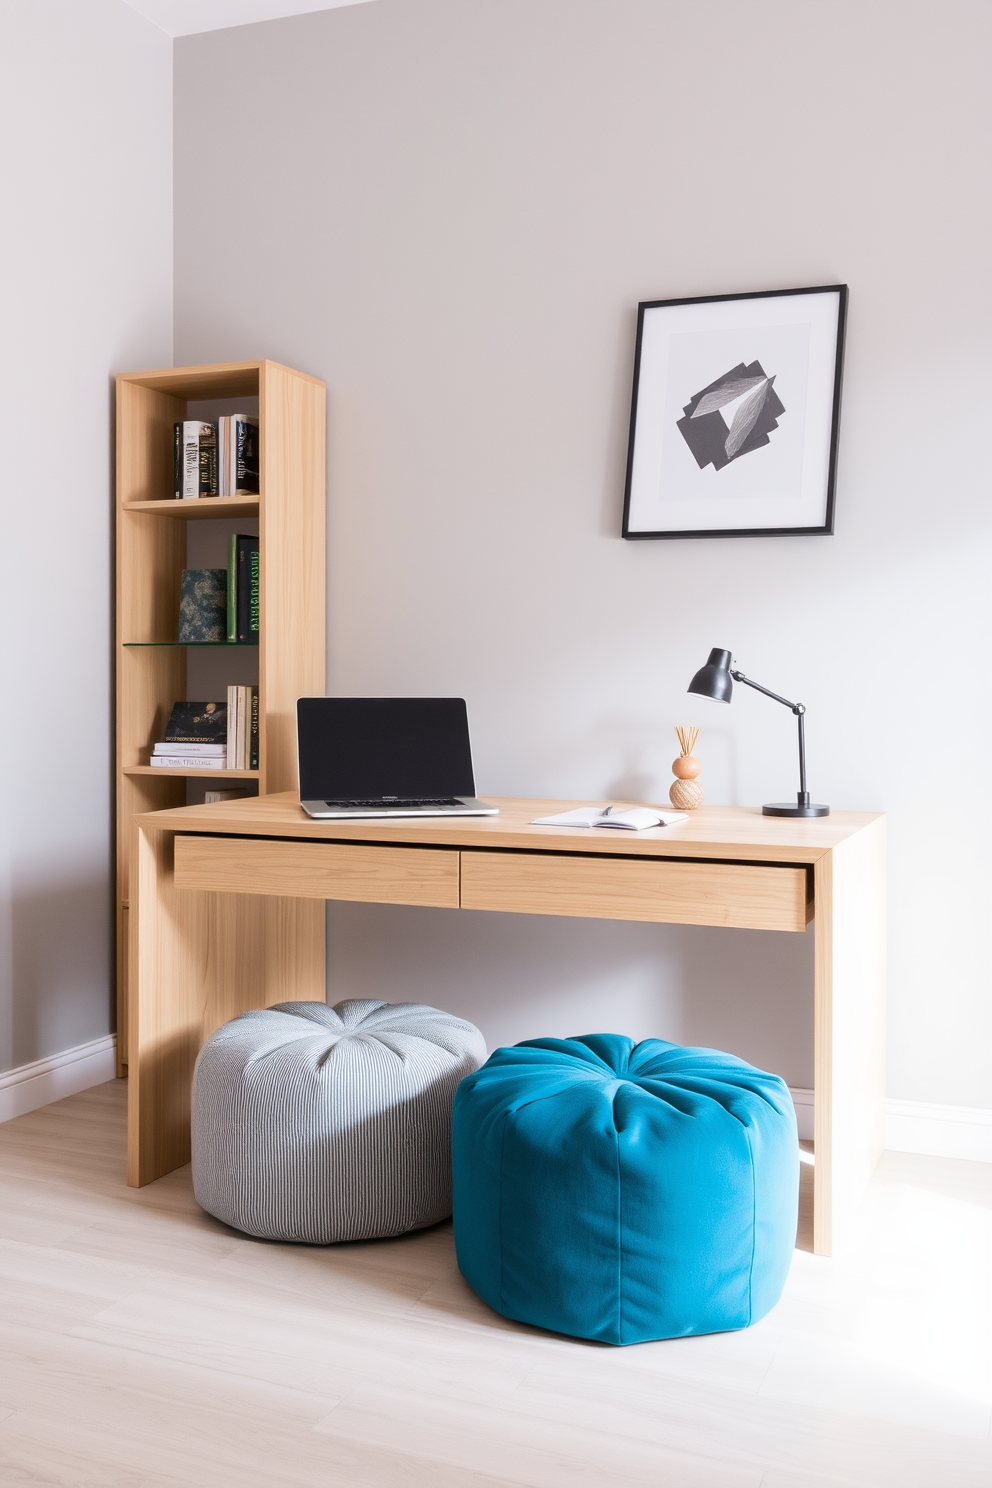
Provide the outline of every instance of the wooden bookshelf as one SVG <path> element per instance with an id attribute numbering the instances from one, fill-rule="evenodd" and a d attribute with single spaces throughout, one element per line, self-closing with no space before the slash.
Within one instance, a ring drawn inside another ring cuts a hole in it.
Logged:
<path id="1" fill-rule="evenodd" d="M 260 794 L 296 788 L 295 703 L 300 694 L 323 694 L 325 683 L 325 386 L 320 380 L 267 360 L 121 374 L 117 379 L 117 591 L 116 595 L 117 773 L 117 898 L 118 1072 L 127 1073 L 127 963 L 130 857 L 133 815 L 186 804 L 188 780 L 209 781 L 217 788 L 255 786 Z M 208 650 L 176 644 L 181 571 L 187 564 L 188 523 L 217 522 L 234 532 L 247 521 L 257 522 L 260 554 L 260 634 L 258 647 L 216 646 L 214 667 L 240 666 L 229 680 L 242 682 L 257 658 L 260 725 L 258 770 L 160 769 L 147 764 L 153 744 L 161 738 L 173 702 L 189 698 L 190 653 Z M 176 420 L 203 416 L 199 403 L 257 399 L 260 437 L 260 495 L 181 501 L 173 495 L 173 426 Z"/>
<path id="2" fill-rule="evenodd" d="M 203 519 L 217 520 L 224 515 L 258 517 L 260 509 L 259 497 L 239 496 L 240 497 L 187 499 L 180 503 L 173 498 L 167 502 L 156 500 L 130 501 L 123 503 L 123 510 L 130 512 L 142 512 L 171 517 L 178 520 Z"/>
<path id="3" fill-rule="evenodd" d="M 215 780 L 221 788 L 224 782 L 255 780 L 259 780 L 259 771 L 255 769 L 236 769 L 232 768 L 221 771 L 209 768 L 185 767 L 156 767 L 149 764 L 124 766 L 122 772 L 125 776 L 148 776 L 152 777 L 173 775 L 183 778 L 198 778 Z"/>

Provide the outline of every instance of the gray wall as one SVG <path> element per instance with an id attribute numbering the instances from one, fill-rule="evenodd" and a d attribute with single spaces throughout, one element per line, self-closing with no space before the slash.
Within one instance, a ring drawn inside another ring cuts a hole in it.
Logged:
<path id="1" fill-rule="evenodd" d="M 2 460 L 0 541 L 3 547 L 0 762 L 0 1069 L 8 1069 L 104 1036 L 111 1029 L 112 533 L 112 373 L 171 362 L 172 42 L 120 0 L 7 0 L 0 23 L 0 209 L 4 218 L 0 242 L 0 445 Z"/>
<path id="2" fill-rule="evenodd" d="M 712 644 L 732 647 L 750 674 L 807 703 L 813 793 L 835 805 L 891 812 L 890 1095 L 910 1099 L 992 1106 L 986 919 L 989 896 L 988 683 L 989 132 L 987 71 L 992 13 L 984 0 L 798 5 L 792 0 L 698 0 L 692 7 L 655 0 L 379 0 L 372 4 L 184 39 L 176 44 L 176 361 L 271 355 L 329 381 L 329 689 L 343 693 L 462 693 L 468 698 L 483 792 L 665 798 L 676 723 L 697 721 L 709 800 L 755 803 L 794 789 L 793 720 L 753 693 L 722 710 L 686 699 L 685 684 Z M 625 544 L 618 537 L 637 299 L 838 282 L 852 286 L 836 537 Z M 712 1041 L 774 1066 L 796 1085 L 811 1082 L 809 939 L 339 906 L 330 917 L 333 992 L 425 997 L 477 1016 L 491 1040 L 600 1026 Z"/>

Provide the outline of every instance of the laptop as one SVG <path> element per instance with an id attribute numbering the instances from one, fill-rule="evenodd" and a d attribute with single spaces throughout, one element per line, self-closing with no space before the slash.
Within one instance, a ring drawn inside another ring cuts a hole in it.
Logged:
<path id="1" fill-rule="evenodd" d="M 303 697 L 297 703 L 299 780 L 301 805 L 311 817 L 319 819 L 485 815 L 498 815 L 498 808 L 476 798 L 466 705 L 461 698 L 337 698 Z"/>

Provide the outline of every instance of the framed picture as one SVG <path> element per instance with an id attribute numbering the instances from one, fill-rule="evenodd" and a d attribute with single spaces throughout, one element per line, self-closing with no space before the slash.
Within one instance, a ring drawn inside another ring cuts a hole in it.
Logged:
<path id="1" fill-rule="evenodd" d="M 832 534 L 847 286 L 837 286 L 647 302 L 639 304 L 623 525 L 625 539 Z"/>

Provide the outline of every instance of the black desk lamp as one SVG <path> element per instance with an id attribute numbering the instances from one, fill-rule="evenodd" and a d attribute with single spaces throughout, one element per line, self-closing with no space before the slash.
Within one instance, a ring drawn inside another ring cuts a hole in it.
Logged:
<path id="1" fill-rule="evenodd" d="M 728 650 L 713 648 L 706 664 L 693 676 L 687 692 L 730 704 L 734 680 L 743 683 L 789 708 L 798 719 L 800 786 L 796 804 L 782 803 L 765 804 L 762 808 L 762 814 L 775 817 L 808 818 L 829 816 L 830 806 L 811 803 L 807 788 L 804 731 L 805 705 L 791 702 L 748 678 L 741 671 L 732 668 L 732 653 Z"/>

